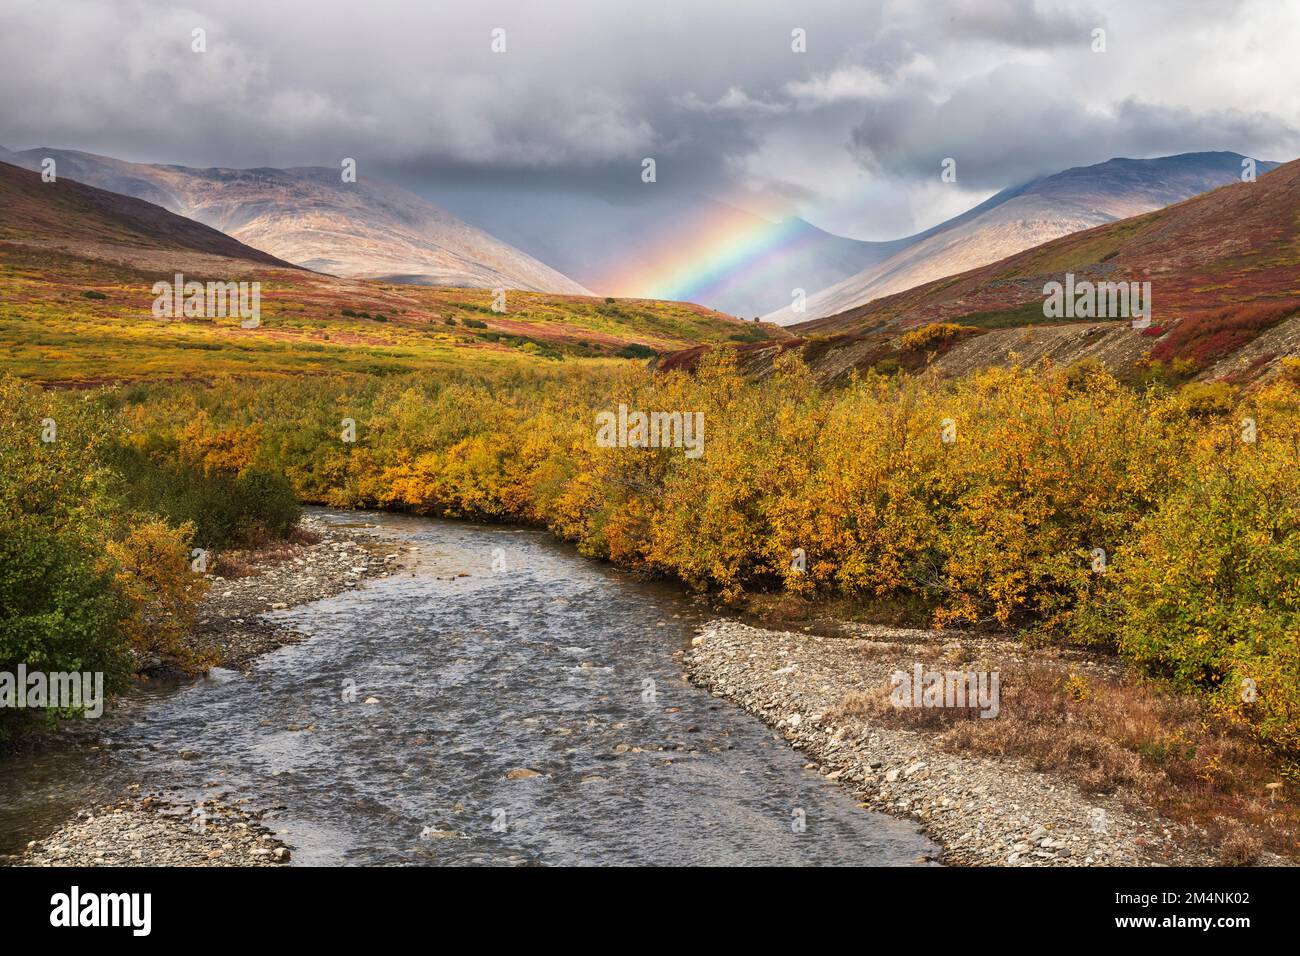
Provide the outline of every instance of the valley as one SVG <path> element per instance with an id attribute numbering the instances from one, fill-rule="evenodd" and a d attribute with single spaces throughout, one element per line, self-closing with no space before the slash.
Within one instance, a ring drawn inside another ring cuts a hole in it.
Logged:
<path id="1" fill-rule="evenodd" d="M 838 273 L 870 259 L 869 299 L 792 326 L 742 319 L 686 301 L 599 295 L 470 226 L 377 187 L 340 195 L 329 170 L 151 167 L 61 150 L 56 182 L 30 169 L 39 149 L 0 165 L 0 344 L 4 345 L 0 597 L 11 594 L 27 664 L 99 667 L 112 687 L 111 717 L 101 725 L 0 723 L 23 796 L 0 815 L 14 865 L 743 864 L 1052 866 L 1293 863 L 1300 822 L 1287 796 L 1300 702 L 1292 656 L 1296 428 L 1300 426 L 1300 329 L 1296 284 L 1300 162 L 1214 189 L 1237 153 L 1103 164 L 1113 186 L 1100 202 L 1093 166 L 1012 189 L 953 224 L 882 247 L 860 246 L 791 220 L 737 265 L 694 246 L 672 251 L 673 288 L 767 295 L 811 261 Z M 894 675 L 925 664 L 1003 677 L 1004 696 L 981 715 L 882 707 Z M 1139 317 L 1110 315 L 1121 285 L 1141 291 Z M 209 288 L 235 297 L 216 309 Z M 214 828 L 192 831 L 194 809 Z"/>

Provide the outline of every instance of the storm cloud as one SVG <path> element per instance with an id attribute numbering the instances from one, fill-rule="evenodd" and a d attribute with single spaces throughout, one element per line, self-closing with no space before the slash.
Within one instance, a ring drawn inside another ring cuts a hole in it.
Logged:
<path id="1" fill-rule="evenodd" d="M 1283 161 L 1300 152 L 1297 49 L 1300 11 L 1267 2 L 1224 4 L 1163 0 L 1141 4 L 1036 0 L 937 3 L 726 0 L 614 4 L 589 0 L 299 2 L 118 0 L 8 1 L 0 13 L 0 144 L 15 150 L 43 145 L 83 149 L 137 161 L 239 166 L 336 165 L 343 157 L 414 188 L 466 186 L 577 190 L 616 199 L 640 188 L 641 159 L 654 156 L 662 188 L 704 193 L 770 216 L 800 214 L 825 228 L 863 238 L 889 238 L 931 225 L 999 189 L 1039 174 L 1121 155 L 1139 157 L 1203 149 L 1230 149 Z M 958 160 L 957 188 L 935 188 L 944 157 Z M 192 51 L 194 29 L 206 30 L 206 53 Z M 791 49 L 795 29 L 806 31 L 806 53 Z M 493 30 L 505 30 L 505 52 L 492 52 Z M 1097 29 L 1105 30 L 1106 52 L 1093 51 Z"/>

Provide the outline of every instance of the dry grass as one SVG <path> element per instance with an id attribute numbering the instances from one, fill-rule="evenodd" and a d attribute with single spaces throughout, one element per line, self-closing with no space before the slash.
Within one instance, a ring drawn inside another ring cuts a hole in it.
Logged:
<path id="1" fill-rule="evenodd" d="M 286 538 L 287 541 L 293 544 L 308 546 L 319 543 L 323 538 L 321 534 L 299 525 L 292 528 Z"/>
<path id="2" fill-rule="evenodd" d="M 259 576 L 262 572 L 251 562 L 248 552 L 223 552 L 216 557 L 212 572 L 215 576 L 227 579 L 239 579 Z"/>
<path id="3" fill-rule="evenodd" d="M 932 735 L 934 743 L 946 751 L 1015 759 L 1034 769 L 1066 776 L 1088 793 L 1118 793 L 1192 829 L 1217 850 L 1224 865 L 1245 865 L 1255 861 L 1264 849 L 1291 858 L 1300 857 L 1300 809 L 1293 801 L 1294 781 L 1285 763 L 1241 728 L 1227 725 L 1213 716 L 1199 700 L 1169 692 L 1156 684 L 1130 679 L 1085 678 L 1042 664 L 1001 671 L 1001 711 L 997 719 L 978 719 L 978 711 L 940 708 L 900 709 L 890 705 L 888 688 L 846 697 L 840 711 Z"/>
<path id="4" fill-rule="evenodd" d="M 315 545 L 322 540 L 322 534 L 296 524 L 283 539 L 267 539 L 256 547 L 222 552 L 216 556 L 213 574 L 226 579 L 234 579 L 261 576 L 263 566 L 284 562 L 297 556 L 299 547 Z"/>
<path id="5" fill-rule="evenodd" d="M 769 591 L 748 591 L 736 602 L 724 608 L 752 625 L 772 630 L 796 631 L 805 630 L 827 636 L 836 636 L 846 633 L 838 622 L 847 622 L 897 627 L 930 628 L 934 613 L 933 603 L 912 595 L 898 595 L 869 599 L 856 596 L 818 595 L 812 599 L 792 592 L 774 589 Z"/>

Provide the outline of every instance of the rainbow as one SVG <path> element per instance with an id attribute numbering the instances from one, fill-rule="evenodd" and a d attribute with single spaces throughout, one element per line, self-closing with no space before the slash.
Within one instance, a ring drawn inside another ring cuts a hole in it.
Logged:
<path id="1" fill-rule="evenodd" d="M 608 284 L 620 295 L 696 302 L 707 305 L 726 291 L 743 290 L 750 282 L 762 279 L 773 264 L 785 264 L 816 236 L 816 232 L 800 219 L 789 219 L 777 224 L 733 209 L 712 213 L 702 221 L 683 223 L 672 242 L 650 243 L 634 264 L 616 274 Z"/>

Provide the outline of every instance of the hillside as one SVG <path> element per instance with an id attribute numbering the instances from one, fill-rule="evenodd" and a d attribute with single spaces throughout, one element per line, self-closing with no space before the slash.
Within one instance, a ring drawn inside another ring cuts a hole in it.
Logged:
<path id="1" fill-rule="evenodd" d="M 1121 372 L 1250 380 L 1270 375 L 1283 356 L 1300 350 L 1300 163 L 1296 160 L 1259 177 L 1257 183 L 1237 183 L 1159 210 L 1063 237 L 987 265 L 790 329 L 801 339 L 781 347 L 799 347 L 822 379 L 836 380 L 855 370 L 916 369 L 930 363 L 950 375 L 1008 361 L 1013 355 L 1025 363 L 1046 357 L 1063 364 L 1092 357 Z M 1079 281 L 1150 282 L 1154 305 L 1151 326 L 1135 330 L 1127 320 L 1049 319 L 1044 316 L 1044 284 L 1063 281 L 1069 272 Z M 770 367 L 774 349 L 756 344 L 743 350 L 749 365 L 760 374 Z M 929 340 L 903 337 L 907 331 L 934 324 L 950 326 L 930 333 Z M 690 365 L 692 352 L 667 363 Z"/>
<path id="2" fill-rule="evenodd" d="M 339 168 L 238 169 L 136 164 L 78 151 L 40 148 L 6 154 L 6 161 L 36 170 L 45 156 L 55 159 L 59 176 L 141 199 L 220 230 L 249 245 L 306 268 L 349 278 L 382 277 L 397 281 L 436 285 L 589 294 L 583 286 L 417 195 L 359 173 L 356 183 L 343 183 Z"/>
<path id="3" fill-rule="evenodd" d="M 803 315 L 786 308 L 765 317 L 782 325 L 814 321 L 908 289 L 996 261 L 1058 237 L 1167 206 L 1218 187 L 1240 181 L 1242 155 L 1228 152 L 1205 152 L 1144 160 L 1114 159 L 1092 166 L 1074 168 L 1001 192 L 974 209 L 939 226 L 881 262 L 810 297 Z M 1276 167 L 1275 163 L 1258 162 L 1259 174 Z"/>
<path id="4" fill-rule="evenodd" d="M 91 253 L 121 252 L 126 249 L 200 253 L 253 263 L 289 268 L 293 266 L 265 252 L 246 245 L 213 228 L 172 213 L 151 203 L 71 181 L 46 183 L 37 175 L 0 161 L 0 190 L 5 200 L 0 212 L 0 242 L 24 243 L 37 240 L 42 246 Z"/>
<path id="5" fill-rule="evenodd" d="M 68 179 L 43 184 L 38 174 L 0 162 L 0 345 L 4 351 L 3 369 L 42 382 L 88 385 L 107 380 L 206 378 L 221 373 L 254 374 L 361 372 L 380 374 L 432 368 L 507 368 L 523 363 L 636 360 L 702 343 L 762 341 L 785 334 L 686 303 L 609 299 L 530 292 L 507 292 L 503 312 L 494 311 L 491 291 L 336 278 L 291 266 L 210 228 L 143 201 L 106 192 Z M 241 329 L 238 316 L 171 320 L 152 316 L 154 282 L 171 282 L 179 271 L 187 280 L 260 282 L 260 327 Z"/>

